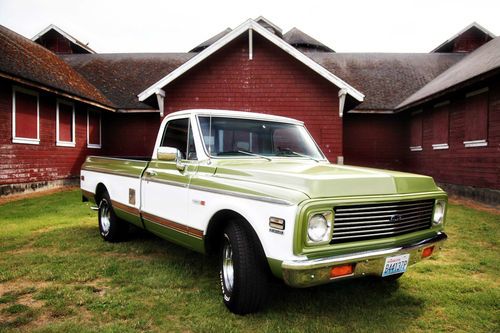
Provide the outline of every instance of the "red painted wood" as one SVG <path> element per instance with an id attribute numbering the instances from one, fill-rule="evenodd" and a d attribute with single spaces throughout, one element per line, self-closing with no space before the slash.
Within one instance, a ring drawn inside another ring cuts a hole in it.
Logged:
<path id="1" fill-rule="evenodd" d="M 465 118 L 465 140 L 469 141 L 474 140 L 479 140 L 486 139 L 488 134 L 487 132 L 488 124 L 488 99 L 489 93 L 484 93 L 466 98 L 464 102 Z"/>
<path id="2" fill-rule="evenodd" d="M 59 140 L 61 141 L 72 142 L 73 123 L 73 119 L 72 114 L 73 114 L 73 110 L 72 106 L 60 103 L 59 106 Z"/>
<path id="3" fill-rule="evenodd" d="M 439 144 L 448 143 L 449 131 L 449 114 L 450 104 L 436 107 L 431 111 L 432 117 L 432 121 L 430 124 L 432 127 L 432 132 L 433 138 L 432 144 Z"/>
<path id="4" fill-rule="evenodd" d="M 56 96 L 39 91 L 40 97 L 40 145 L 12 144 L 12 88 L 11 83 L 0 79 L 0 185 L 22 183 L 46 181 L 75 177 L 79 175 L 81 165 L 87 155 L 100 155 L 101 149 L 87 149 L 87 106 L 79 103 L 75 103 L 76 141 L 76 147 L 56 147 Z"/>
<path id="5" fill-rule="evenodd" d="M 411 135 L 410 141 L 410 145 L 413 147 L 422 146 L 422 113 L 419 113 L 412 115 L 410 121 L 410 137 Z"/>
<path id="6" fill-rule="evenodd" d="M 35 96 L 18 91 L 15 92 L 16 110 L 15 109 L 16 117 L 16 137 L 21 138 L 37 138 L 37 97 Z"/>
<path id="7" fill-rule="evenodd" d="M 88 135 L 89 144 L 100 145 L 101 143 L 101 120 L 100 113 L 96 111 L 89 110 L 88 113 L 88 123 L 89 137 Z"/>

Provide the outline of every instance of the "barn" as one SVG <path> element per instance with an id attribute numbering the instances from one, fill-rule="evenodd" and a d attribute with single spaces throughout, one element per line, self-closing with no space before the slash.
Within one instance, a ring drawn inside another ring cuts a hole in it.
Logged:
<path id="1" fill-rule="evenodd" d="M 239 27 L 224 30 L 185 53 L 169 53 L 99 54 L 56 26 L 49 26 L 30 40 L 0 26 L 0 119 L 0 191 L 2 195 L 71 183 L 78 180 L 79 168 L 86 155 L 150 156 L 161 118 L 177 110 L 192 108 L 220 108 L 276 114 L 302 119 L 331 162 L 388 168 L 431 175 L 449 191 L 497 205 L 500 201 L 500 105 L 499 96 L 500 40 L 475 22 L 429 53 L 355 53 L 338 53 L 295 27 L 286 33 L 269 20 L 261 17 L 245 21 Z"/>

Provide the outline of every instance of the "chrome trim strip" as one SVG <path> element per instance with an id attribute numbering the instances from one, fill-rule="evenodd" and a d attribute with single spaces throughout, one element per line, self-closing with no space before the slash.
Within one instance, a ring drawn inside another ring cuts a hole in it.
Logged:
<path id="1" fill-rule="evenodd" d="M 231 196 L 238 197 L 246 199 L 253 200 L 282 205 L 291 206 L 295 204 L 291 202 L 283 199 L 274 198 L 270 197 L 262 197 L 257 195 L 247 194 L 226 190 L 209 188 L 196 185 L 190 185 L 189 188 L 191 189 L 208 192 L 225 195 L 229 195 Z"/>
<path id="2" fill-rule="evenodd" d="M 188 184 L 164 179 L 158 178 L 152 178 L 144 175 L 142 179 L 145 181 L 156 183 L 164 184 L 172 186 L 185 188 L 188 187 Z"/>
<path id="3" fill-rule="evenodd" d="M 94 167 L 82 167 L 81 170 L 92 172 L 98 172 L 113 175 L 117 176 L 121 176 L 135 179 L 139 179 L 142 177 L 139 175 L 137 176 L 124 173 L 116 171 L 111 171 L 107 169 L 105 169 Z"/>

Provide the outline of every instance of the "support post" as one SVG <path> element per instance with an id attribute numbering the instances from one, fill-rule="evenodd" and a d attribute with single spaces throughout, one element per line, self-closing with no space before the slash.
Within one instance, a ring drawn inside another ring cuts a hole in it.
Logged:
<path id="1" fill-rule="evenodd" d="M 159 109 L 160 113 L 160 117 L 163 118 L 164 114 L 164 105 L 165 91 L 161 89 L 159 89 L 156 91 L 156 95 Z"/>
<path id="2" fill-rule="evenodd" d="M 339 100 L 339 117 L 341 118 L 343 117 L 343 113 L 345 104 L 345 100 L 347 93 L 347 92 L 344 88 L 340 89 L 338 94 Z"/>
<path id="3" fill-rule="evenodd" d="M 253 32 L 252 28 L 249 28 L 249 60 L 253 60 Z"/>

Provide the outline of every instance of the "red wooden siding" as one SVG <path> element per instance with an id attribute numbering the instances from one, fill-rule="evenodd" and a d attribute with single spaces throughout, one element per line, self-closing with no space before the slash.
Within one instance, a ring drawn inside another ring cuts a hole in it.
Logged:
<path id="1" fill-rule="evenodd" d="M 36 139 L 38 131 L 37 127 L 38 125 L 38 121 L 37 110 L 38 100 L 37 96 L 29 94 L 16 90 L 15 93 L 15 114 L 16 118 L 15 125 L 16 138 L 27 138 Z"/>
<path id="2" fill-rule="evenodd" d="M 411 120 L 410 129 L 410 146 L 413 147 L 421 147 L 422 145 L 422 113 L 423 112 L 419 111 L 418 112 L 411 115 L 411 117 L 410 122 Z"/>
<path id="3" fill-rule="evenodd" d="M 486 140 L 488 135 L 487 131 L 488 125 L 488 91 L 480 94 L 468 97 L 467 96 L 464 103 L 465 109 L 465 141 L 480 140 Z"/>
<path id="4" fill-rule="evenodd" d="M 448 143 L 449 131 L 449 112 L 450 104 L 446 104 L 439 106 L 435 106 L 432 112 L 432 122 L 431 122 L 433 138 L 432 140 L 432 144 L 441 144 Z"/>
<path id="5" fill-rule="evenodd" d="M 73 139 L 73 107 L 70 105 L 59 103 L 59 141 L 71 142 Z"/>
<path id="6" fill-rule="evenodd" d="M 466 91 L 457 96 L 452 98 L 449 108 L 449 149 L 441 150 L 433 150 L 431 145 L 435 142 L 432 131 L 434 119 L 433 111 L 437 111 L 430 107 L 424 108 L 423 115 L 423 152 L 407 152 L 407 170 L 433 176 L 439 182 L 461 185 L 468 185 L 483 188 L 500 189 L 500 85 L 499 80 L 490 82 L 488 103 L 489 117 L 487 130 L 488 134 L 488 145 L 484 147 L 465 147 L 463 142 L 467 139 L 467 129 L 471 127 L 468 123 L 467 112 L 482 113 L 484 109 L 484 102 L 478 103 L 472 102 L 475 106 L 473 112 L 469 99 L 465 97 Z"/>
<path id="7" fill-rule="evenodd" d="M 403 124 L 401 115 L 366 114 L 346 114 L 344 120 L 344 144 L 345 164 L 357 165 L 375 167 L 396 170 L 400 170 L 404 168 L 404 157 L 406 152 L 409 148 L 409 138 L 406 128 Z"/>
<path id="8" fill-rule="evenodd" d="M 91 145 L 101 145 L 101 116 L 99 112 L 91 110 L 89 110 L 88 113 L 88 144 Z"/>
<path id="9" fill-rule="evenodd" d="M 35 145 L 12 143 L 12 85 L 9 81 L 0 80 L 0 185 L 48 181 L 73 177 L 77 177 L 85 157 L 90 154 L 99 154 L 100 150 L 94 149 L 87 149 L 87 107 L 79 103 L 75 104 L 76 110 L 76 134 L 76 147 L 56 147 L 56 97 L 39 91 L 40 113 L 40 143 Z"/>

